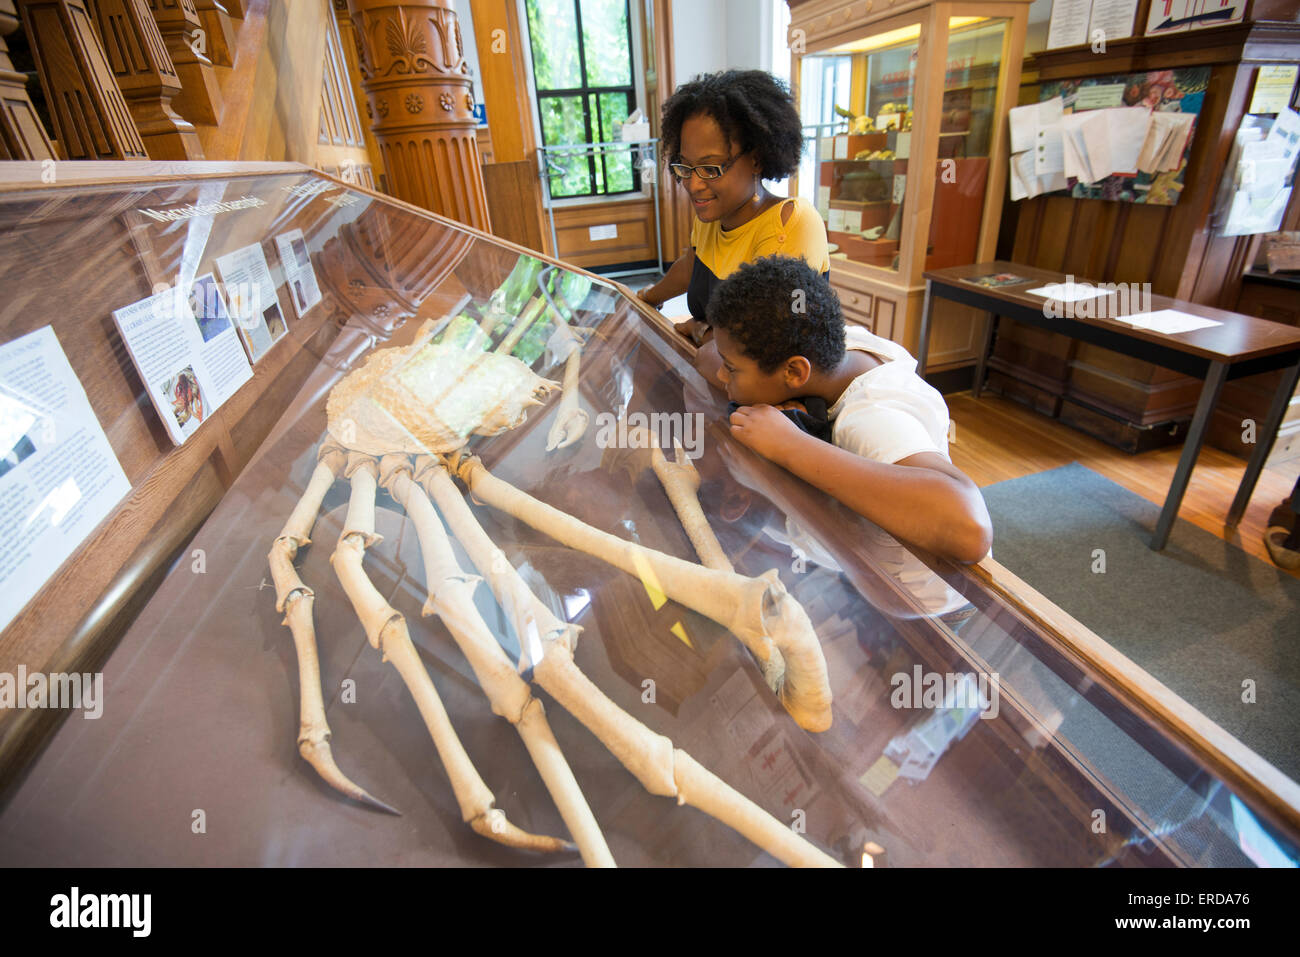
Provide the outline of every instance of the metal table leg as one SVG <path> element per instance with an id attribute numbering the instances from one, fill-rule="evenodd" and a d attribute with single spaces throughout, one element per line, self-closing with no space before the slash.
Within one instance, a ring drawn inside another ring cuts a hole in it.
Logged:
<path id="1" fill-rule="evenodd" d="M 1191 426 L 1184 444 L 1184 448 L 1149 547 L 1158 552 L 1165 547 L 1194 466 L 1203 442 L 1210 415 L 1216 403 L 1226 377 L 1228 365 L 1222 362 L 1212 362 L 1209 367 Z"/>
<path id="2" fill-rule="evenodd" d="M 983 341 L 975 369 L 972 391 L 973 398 L 978 399 L 982 391 L 988 358 L 998 319 L 997 315 L 989 310 L 986 314 L 987 319 Z"/>
<path id="3" fill-rule="evenodd" d="M 1256 445 L 1227 516 L 1227 526 L 1236 526 L 1244 513 L 1266 460 L 1275 442 L 1277 432 L 1300 377 L 1300 358 L 1296 364 L 1284 370 L 1265 423 L 1256 435 Z"/>
<path id="4" fill-rule="evenodd" d="M 918 376 L 924 377 L 926 365 L 930 332 L 931 315 L 933 306 L 932 291 L 932 282 L 927 279 L 926 281 L 921 319 L 918 339 L 917 372 Z"/>

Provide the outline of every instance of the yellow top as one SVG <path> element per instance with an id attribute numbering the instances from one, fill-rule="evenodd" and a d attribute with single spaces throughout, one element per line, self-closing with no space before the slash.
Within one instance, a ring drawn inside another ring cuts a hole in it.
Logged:
<path id="1" fill-rule="evenodd" d="M 687 291 L 687 307 L 694 318 L 704 321 L 706 307 L 714 288 L 744 264 L 766 256 L 778 254 L 802 258 L 823 276 L 829 274 L 829 253 L 825 225 L 815 207 L 803 198 L 792 198 L 779 203 L 735 229 L 725 231 L 717 220 L 706 224 L 695 219 L 691 233 L 691 244 L 695 251 L 695 263 Z M 790 208 L 789 220 L 782 223 L 782 211 Z"/>
<path id="2" fill-rule="evenodd" d="M 695 220 L 691 233 L 691 243 L 697 257 L 719 281 L 725 279 L 743 264 L 765 256 L 777 254 L 804 258 L 819 274 L 829 271 L 829 254 L 825 225 L 815 207 L 805 199 L 795 198 L 777 204 L 735 229 L 723 230 L 719 221 L 705 223 Z M 786 206 L 792 209 L 788 222 L 782 223 L 781 212 Z"/>

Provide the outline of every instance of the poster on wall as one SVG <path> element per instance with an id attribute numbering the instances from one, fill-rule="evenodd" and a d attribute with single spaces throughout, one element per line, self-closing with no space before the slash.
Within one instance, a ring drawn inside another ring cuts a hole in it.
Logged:
<path id="1" fill-rule="evenodd" d="M 1202 107 L 1210 75 L 1209 66 L 1044 82 L 1040 89 L 1040 101 L 1062 98 L 1065 189 L 1072 198 L 1109 200 L 1157 205 L 1175 205 L 1182 189 L 1198 116 Z"/>
<path id="2" fill-rule="evenodd" d="M 1249 0 L 1152 0 L 1145 32 L 1146 37 L 1224 26 L 1242 21 Z"/>
<path id="3" fill-rule="evenodd" d="M 54 573 L 132 488 L 51 326 L 46 326 L 0 346 L 0 631 L 4 630 Z"/>
<path id="4" fill-rule="evenodd" d="M 280 257 L 290 298 L 299 318 L 303 318 L 310 308 L 321 301 L 322 297 L 310 258 L 305 239 L 300 228 L 275 236 L 276 247 Z"/>

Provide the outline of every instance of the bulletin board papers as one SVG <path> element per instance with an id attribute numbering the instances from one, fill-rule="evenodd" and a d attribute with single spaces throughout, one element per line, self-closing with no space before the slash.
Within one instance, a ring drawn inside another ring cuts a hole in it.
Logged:
<path id="1" fill-rule="evenodd" d="M 1169 335 L 1173 335 L 1221 325 L 1221 322 L 1171 309 L 1114 317 L 1115 321 L 1124 323 L 1135 327 Z"/>
<path id="2" fill-rule="evenodd" d="M 1257 69 L 1255 83 L 1250 104 L 1247 112 L 1253 114 L 1277 114 L 1288 108 L 1300 68 L 1294 65 L 1264 65 Z"/>
<path id="3" fill-rule="evenodd" d="M 1192 67 L 1139 73 L 1053 81 L 1041 83 L 1040 96 L 1044 102 L 1060 97 L 1063 101 L 1062 141 L 1074 140 L 1068 169 L 1063 169 L 1071 198 L 1122 201 L 1156 205 L 1175 205 L 1181 192 L 1194 137 L 1196 120 L 1202 107 L 1210 76 L 1210 67 Z M 1101 120 L 1085 119 L 1087 113 L 1102 113 Z M 1164 116 L 1187 116 L 1191 119 L 1168 119 Z M 1144 111 L 1150 122 L 1139 119 Z"/>
<path id="4" fill-rule="evenodd" d="M 1090 43 L 1101 40 L 1107 42 L 1132 36 L 1138 0 L 1055 0 L 1052 9 L 1046 48 L 1053 49 Z"/>
<path id="5" fill-rule="evenodd" d="M 297 229 L 274 237 L 282 265 L 290 297 L 299 318 L 303 318 L 310 308 L 321 301 L 322 297 L 302 231 Z"/>
<path id="6" fill-rule="evenodd" d="M 237 336 L 234 323 L 221 300 L 210 273 L 196 280 L 190 291 L 175 286 L 113 312 L 113 318 L 149 396 L 175 445 L 181 445 L 207 418 L 252 377 L 252 370 Z"/>
<path id="7" fill-rule="evenodd" d="M 4 629 L 132 488 L 52 328 L 47 326 L 0 346 L 0 632 Z"/>
<path id="8" fill-rule="evenodd" d="M 217 258 L 216 264 L 230 298 L 230 306 L 251 361 L 256 363 L 287 331 L 286 322 L 281 310 L 273 279 L 260 243 L 254 243 Z"/>
<path id="9" fill-rule="evenodd" d="M 1018 200 L 1065 188 L 1061 128 L 1063 101 L 1059 96 L 1039 103 L 1011 109 L 1009 113 L 1011 143 L 1010 174 L 1011 199 Z"/>

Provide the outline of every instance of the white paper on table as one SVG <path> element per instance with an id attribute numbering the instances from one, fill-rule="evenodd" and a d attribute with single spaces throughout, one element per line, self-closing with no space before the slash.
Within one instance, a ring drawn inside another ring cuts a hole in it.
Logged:
<path id="1" fill-rule="evenodd" d="M 0 503 L 0 633 L 4 630 L 61 565 L 132 488 L 51 326 L 46 326 L 0 346 Z"/>
<path id="2" fill-rule="evenodd" d="M 1087 43 L 1087 31 L 1092 4 L 1092 0 L 1053 0 L 1047 43 L 1047 50 Z"/>
<path id="3" fill-rule="evenodd" d="M 1140 328 L 1171 335 L 1222 325 L 1219 321 L 1171 309 L 1114 317 L 1116 321 Z"/>
<path id="4" fill-rule="evenodd" d="M 1075 283 L 1068 282 L 1051 284 L 1033 289 L 1026 290 L 1027 293 L 1062 302 L 1074 302 L 1111 294 L 1111 290 L 1101 289 L 1089 283 Z"/>

